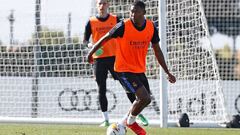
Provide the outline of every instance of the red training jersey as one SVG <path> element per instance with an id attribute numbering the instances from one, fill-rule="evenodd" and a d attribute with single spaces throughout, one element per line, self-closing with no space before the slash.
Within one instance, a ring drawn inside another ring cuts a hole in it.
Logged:
<path id="1" fill-rule="evenodd" d="M 90 18 L 90 22 L 92 34 L 93 43 L 95 44 L 98 40 L 114 27 L 117 23 L 117 16 L 113 15 L 110 14 L 107 20 L 103 22 L 97 19 L 95 16 Z M 115 56 L 116 44 L 116 39 L 112 39 L 106 42 L 105 42 L 101 49 L 103 50 L 103 53 L 100 55 L 96 55 L 96 53 L 93 54 L 93 58 L 99 58 L 106 57 Z"/>
<path id="2" fill-rule="evenodd" d="M 154 27 L 153 23 L 149 20 L 146 20 L 146 25 L 144 29 L 140 31 L 135 28 L 131 20 L 127 18 L 124 22 L 125 27 L 123 37 L 119 37 L 117 38 L 118 44 L 116 49 L 116 53 L 115 68 L 114 66 L 115 71 L 120 72 L 145 73 L 146 69 L 146 57 L 149 45 L 153 36 L 154 32 Z"/>

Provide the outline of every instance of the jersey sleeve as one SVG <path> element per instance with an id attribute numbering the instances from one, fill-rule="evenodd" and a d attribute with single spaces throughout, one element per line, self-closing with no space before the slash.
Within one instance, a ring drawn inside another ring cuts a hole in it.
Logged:
<path id="1" fill-rule="evenodd" d="M 90 37 L 92 33 L 91 29 L 90 20 L 86 23 L 85 28 L 84 35 L 84 39 L 85 41 L 89 41 Z"/>
<path id="2" fill-rule="evenodd" d="M 159 42 L 160 40 L 158 32 L 158 30 L 154 24 L 153 23 L 154 27 L 154 33 L 152 39 L 151 38 L 151 43 L 155 44 Z"/>
<path id="3" fill-rule="evenodd" d="M 123 37 L 124 31 L 124 22 L 122 21 L 118 23 L 117 23 L 109 32 L 110 37 L 115 38 L 119 37 Z"/>

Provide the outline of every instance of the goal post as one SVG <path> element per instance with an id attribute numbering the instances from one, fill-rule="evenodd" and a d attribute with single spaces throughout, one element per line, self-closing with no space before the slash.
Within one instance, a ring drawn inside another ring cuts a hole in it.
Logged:
<path id="1" fill-rule="evenodd" d="M 187 113 L 192 124 L 191 126 L 203 126 L 208 127 L 212 126 L 216 127 L 226 122 L 227 121 L 226 106 L 224 98 L 217 65 L 211 43 L 206 20 L 201 0 L 179 0 L 175 1 L 168 0 L 164 1 L 160 1 L 160 17 L 161 19 L 159 27 L 161 37 L 164 38 L 161 46 L 167 50 L 166 57 L 168 65 L 177 78 L 176 84 L 169 84 L 166 89 L 167 92 L 162 93 L 163 97 L 169 99 L 162 100 L 163 104 L 167 104 L 164 109 L 168 110 L 167 116 L 162 116 L 161 119 L 169 119 L 162 122 L 177 123 L 181 114 Z M 162 79 L 162 84 L 167 82 L 163 79 Z M 162 123 L 163 126 L 168 124 Z M 162 112 L 166 114 L 163 109 Z"/>
<path id="2" fill-rule="evenodd" d="M 160 69 L 160 126 L 163 127 L 167 127 L 168 125 L 168 104 L 167 106 L 168 101 L 168 97 L 167 84 L 168 84 L 166 79 L 164 70 L 161 67 Z M 160 25 L 159 30 L 160 40 L 161 38 L 160 43 L 161 49 L 163 53 L 165 60 L 167 60 L 167 51 L 166 30 L 166 9 L 165 4 L 166 6 L 166 1 L 164 0 L 160 1 L 159 0 L 159 5 L 158 9 L 159 13 L 159 21 L 158 21 Z"/>

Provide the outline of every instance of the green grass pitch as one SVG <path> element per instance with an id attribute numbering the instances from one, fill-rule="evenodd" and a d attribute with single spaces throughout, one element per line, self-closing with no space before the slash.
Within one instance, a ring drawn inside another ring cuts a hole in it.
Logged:
<path id="1" fill-rule="evenodd" d="M 47 124 L 43 125 L 39 124 L 1 124 L 0 127 L 0 135 L 106 135 L 106 128 L 99 127 L 96 125 L 55 125 Z M 240 129 L 215 128 L 166 128 L 162 128 L 150 126 L 151 127 L 144 127 L 146 130 L 148 135 L 240 135 Z M 134 135 L 133 132 L 128 129 L 127 131 L 127 135 Z"/>

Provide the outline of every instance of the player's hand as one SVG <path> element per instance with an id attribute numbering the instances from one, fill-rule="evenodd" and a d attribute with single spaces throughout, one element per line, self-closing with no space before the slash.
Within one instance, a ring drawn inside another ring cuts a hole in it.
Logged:
<path id="1" fill-rule="evenodd" d="M 168 75 L 167 79 L 168 79 L 170 83 L 175 83 L 176 81 L 176 80 L 175 76 L 170 73 L 166 74 Z"/>
<path id="2" fill-rule="evenodd" d="M 88 48 L 92 48 L 93 46 L 93 44 L 91 43 L 89 43 L 87 44 Z"/>
<path id="3" fill-rule="evenodd" d="M 91 54 L 88 54 L 87 57 L 87 61 L 91 64 L 93 64 L 93 58 Z"/>

